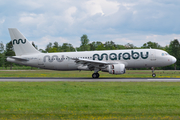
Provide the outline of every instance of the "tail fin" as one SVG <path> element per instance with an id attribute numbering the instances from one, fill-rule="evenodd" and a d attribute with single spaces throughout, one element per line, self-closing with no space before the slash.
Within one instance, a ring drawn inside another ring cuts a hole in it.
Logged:
<path id="1" fill-rule="evenodd" d="M 16 56 L 26 55 L 40 53 L 39 51 L 34 48 L 35 47 L 31 45 L 33 44 L 29 44 L 31 43 L 23 36 L 21 32 L 19 32 L 19 30 L 15 28 L 8 28 L 11 38 L 13 46 Z"/>

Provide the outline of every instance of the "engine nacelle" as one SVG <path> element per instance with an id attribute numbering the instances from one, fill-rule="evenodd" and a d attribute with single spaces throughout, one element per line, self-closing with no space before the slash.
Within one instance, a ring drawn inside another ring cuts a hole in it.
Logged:
<path id="1" fill-rule="evenodd" d="M 114 65 L 109 65 L 108 67 L 110 75 L 111 74 L 124 74 L 126 70 L 125 69 L 125 65 L 123 64 L 112 64 Z"/>

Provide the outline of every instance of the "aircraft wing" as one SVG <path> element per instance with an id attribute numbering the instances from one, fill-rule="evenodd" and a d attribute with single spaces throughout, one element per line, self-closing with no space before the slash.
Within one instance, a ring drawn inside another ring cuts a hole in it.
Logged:
<path id="1" fill-rule="evenodd" d="M 77 58 L 68 58 L 73 60 L 76 62 L 74 63 L 81 64 L 83 66 L 88 66 L 88 68 L 92 70 L 92 69 L 97 68 L 101 68 L 99 69 L 104 68 L 108 65 L 117 64 L 119 63 L 112 63 L 103 61 L 99 61 L 87 59 Z"/>
<path id="2" fill-rule="evenodd" d="M 72 58 L 70 59 L 75 60 L 76 63 L 85 64 L 89 64 L 87 63 L 92 64 L 99 64 L 102 65 L 100 64 L 105 65 L 110 65 L 115 64 L 117 63 L 112 63 L 103 61 L 99 61 L 86 59 L 76 58 Z"/>

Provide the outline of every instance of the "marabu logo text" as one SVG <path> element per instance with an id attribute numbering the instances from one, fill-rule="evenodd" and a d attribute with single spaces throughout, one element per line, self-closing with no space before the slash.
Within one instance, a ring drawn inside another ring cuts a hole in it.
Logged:
<path id="1" fill-rule="evenodd" d="M 24 41 L 21 39 L 18 40 L 14 39 L 13 41 L 13 45 L 16 43 L 17 44 L 21 43 L 20 42 L 24 44 L 26 43 L 26 39 L 24 39 Z"/>
<path id="2" fill-rule="evenodd" d="M 143 52 L 137 53 L 139 52 L 134 52 L 132 49 L 131 53 L 128 53 L 128 52 L 116 54 L 117 53 L 110 53 L 109 55 L 106 53 L 101 54 L 101 56 L 98 54 L 94 54 L 93 56 L 93 60 L 97 59 L 96 58 L 101 61 L 105 57 L 106 60 L 110 59 L 111 60 L 121 60 L 123 58 L 125 60 L 130 60 L 132 58 L 133 59 L 137 59 L 141 57 L 143 59 L 147 59 L 149 55 L 149 52 L 146 52 L 146 54 L 143 54 Z"/>

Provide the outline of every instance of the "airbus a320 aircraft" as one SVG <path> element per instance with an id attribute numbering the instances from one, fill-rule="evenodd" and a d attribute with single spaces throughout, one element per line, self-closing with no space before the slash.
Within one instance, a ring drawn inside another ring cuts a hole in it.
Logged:
<path id="1" fill-rule="evenodd" d="M 31 66 L 46 69 L 65 71 L 66 70 L 85 70 L 94 71 L 93 75 L 92 73 L 92 78 L 99 78 L 99 71 L 108 72 L 111 74 L 123 74 L 126 72 L 126 68 L 134 68 L 153 67 L 151 68 L 165 66 L 173 64 L 176 62 L 176 58 L 170 55 L 166 52 L 162 50 L 154 49 L 138 49 L 118 50 L 114 50 L 94 51 L 74 52 L 70 52 L 48 53 L 42 53 L 35 49 L 25 37 L 15 28 L 9 28 L 9 31 L 16 56 L 12 56 L 7 58 L 7 61 L 23 65 Z M 155 77 L 154 69 L 152 69 L 152 76 Z"/>

